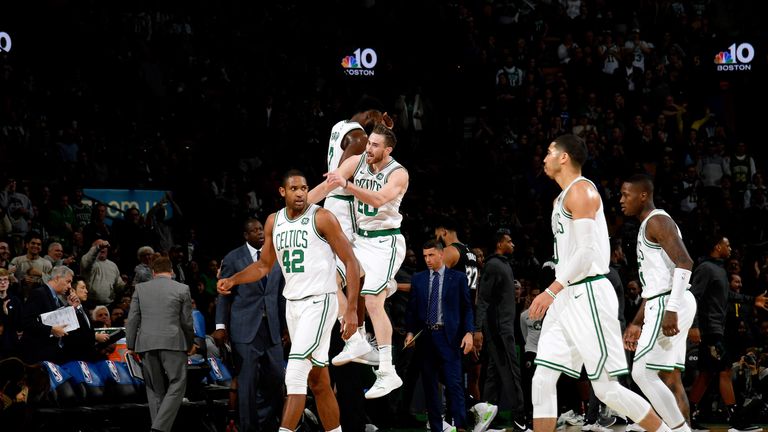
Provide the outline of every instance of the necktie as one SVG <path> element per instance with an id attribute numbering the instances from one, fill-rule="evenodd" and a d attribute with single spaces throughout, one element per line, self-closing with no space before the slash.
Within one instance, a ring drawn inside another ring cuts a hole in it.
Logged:
<path id="1" fill-rule="evenodd" d="M 439 273 L 433 271 L 432 275 L 431 288 L 429 299 L 427 318 L 427 324 L 432 325 L 436 324 L 438 319 L 439 293 Z"/>

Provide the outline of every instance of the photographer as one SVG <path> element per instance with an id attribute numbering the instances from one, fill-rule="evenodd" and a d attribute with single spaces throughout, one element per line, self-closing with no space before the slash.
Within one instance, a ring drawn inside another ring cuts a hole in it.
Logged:
<path id="1" fill-rule="evenodd" d="M 765 367 L 759 364 L 755 348 L 749 348 L 745 355 L 741 356 L 738 362 L 733 363 L 732 370 L 733 385 L 737 400 L 738 406 L 742 407 L 742 414 L 747 422 L 756 422 L 760 421 L 759 416 L 764 404 L 762 401 L 761 388 L 761 383 L 760 376 L 766 376 Z M 765 361 L 765 356 L 760 359 Z"/>

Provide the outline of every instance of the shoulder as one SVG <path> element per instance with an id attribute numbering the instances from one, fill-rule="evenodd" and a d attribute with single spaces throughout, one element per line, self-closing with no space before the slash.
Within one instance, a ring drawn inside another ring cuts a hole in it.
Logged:
<path id="1" fill-rule="evenodd" d="M 445 276 L 448 277 L 454 278 L 458 278 L 466 280 L 466 274 L 457 270 L 446 268 L 445 272 Z"/>
<path id="2" fill-rule="evenodd" d="M 228 261 L 237 258 L 237 256 L 242 254 L 246 251 L 247 247 L 246 245 L 242 245 L 242 246 L 236 248 L 232 250 L 225 256 L 223 260 L 227 260 Z"/>

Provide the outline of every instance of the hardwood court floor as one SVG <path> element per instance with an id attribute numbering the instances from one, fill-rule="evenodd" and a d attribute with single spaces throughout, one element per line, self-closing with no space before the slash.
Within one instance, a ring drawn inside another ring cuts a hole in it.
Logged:
<path id="1" fill-rule="evenodd" d="M 723 424 L 708 424 L 707 426 L 710 432 L 727 432 L 730 426 Z M 424 432 L 427 427 L 419 429 L 379 429 L 379 432 Z M 558 432 L 581 432 L 581 426 L 568 426 L 566 429 L 558 429 Z M 614 432 L 624 432 L 626 425 L 614 425 L 610 428 Z M 759 425 L 763 428 L 763 432 L 768 432 L 768 425 Z M 514 432 L 514 430 L 510 428 L 511 429 L 505 429 L 505 432 Z"/>

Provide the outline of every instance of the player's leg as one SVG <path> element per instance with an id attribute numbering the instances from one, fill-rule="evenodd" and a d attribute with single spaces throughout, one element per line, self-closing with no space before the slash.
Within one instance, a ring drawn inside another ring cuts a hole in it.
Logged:
<path id="1" fill-rule="evenodd" d="M 331 386 L 329 373 L 327 367 L 313 367 L 309 375 L 309 386 L 314 396 L 320 419 L 325 430 L 330 431 L 337 429 L 340 425 L 340 420 L 339 407 L 335 395 Z"/>

